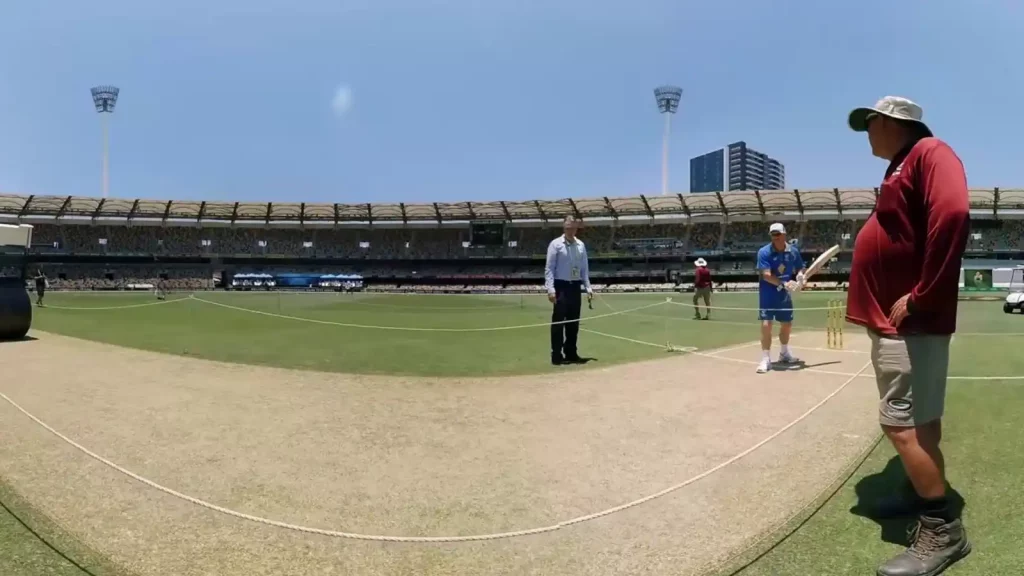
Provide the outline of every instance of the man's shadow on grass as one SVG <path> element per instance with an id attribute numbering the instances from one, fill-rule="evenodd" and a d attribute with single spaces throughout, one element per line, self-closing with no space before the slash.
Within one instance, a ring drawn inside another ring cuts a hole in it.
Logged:
<path id="1" fill-rule="evenodd" d="M 899 456 L 893 456 L 880 472 L 864 477 L 854 486 L 858 502 L 849 510 L 852 514 L 870 519 L 878 524 L 881 529 L 881 537 L 884 542 L 900 545 L 908 545 L 907 531 L 916 521 L 916 516 L 908 516 L 897 518 L 882 518 L 877 509 L 878 502 L 904 492 L 909 482 Z M 947 494 L 951 512 L 959 516 L 965 507 L 965 501 L 959 492 L 947 484 Z"/>

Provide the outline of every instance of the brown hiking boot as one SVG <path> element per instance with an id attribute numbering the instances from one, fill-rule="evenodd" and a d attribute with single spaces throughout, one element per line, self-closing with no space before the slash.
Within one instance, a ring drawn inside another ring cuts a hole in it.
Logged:
<path id="1" fill-rule="evenodd" d="M 908 549 L 879 568 L 877 572 L 877 576 L 938 576 L 950 566 L 970 553 L 971 547 L 960 519 L 947 523 L 942 520 L 925 516 L 921 516 L 918 522 L 909 533 L 910 545 Z"/>

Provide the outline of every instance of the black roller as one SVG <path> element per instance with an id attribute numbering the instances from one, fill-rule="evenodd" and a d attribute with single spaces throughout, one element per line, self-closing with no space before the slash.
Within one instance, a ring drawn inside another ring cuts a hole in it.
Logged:
<path id="1" fill-rule="evenodd" d="M 24 286 L 24 282 L 20 280 L 0 279 L 0 341 L 11 340 L 19 340 L 26 336 L 30 328 L 32 319 L 32 306 L 30 298 Z"/>

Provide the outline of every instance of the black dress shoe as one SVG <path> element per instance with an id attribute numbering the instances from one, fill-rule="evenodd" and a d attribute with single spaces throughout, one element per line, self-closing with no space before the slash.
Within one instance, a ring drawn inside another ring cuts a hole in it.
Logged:
<path id="1" fill-rule="evenodd" d="M 565 363 L 565 359 L 561 356 L 556 355 L 552 355 L 551 360 L 552 365 L 561 365 Z"/>
<path id="2" fill-rule="evenodd" d="M 565 363 L 569 363 L 576 364 L 581 363 L 584 361 L 577 355 L 566 355 L 565 359 Z"/>

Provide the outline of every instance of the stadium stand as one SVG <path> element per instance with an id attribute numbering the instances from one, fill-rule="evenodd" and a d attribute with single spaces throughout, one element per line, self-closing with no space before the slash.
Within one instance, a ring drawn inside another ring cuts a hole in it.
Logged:
<path id="1" fill-rule="evenodd" d="M 560 233 L 560 220 L 570 213 L 586 223 L 580 235 L 589 246 L 593 283 L 601 289 L 626 290 L 687 289 L 695 257 L 707 258 L 722 288 L 741 289 L 756 280 L 753 253 L 766 242 L 767 224 L 780 220 L 808 259 L 837 242 L 845 249 L 829 271 L 839 283 L 857 233 L 874 206 L 878 189 L 762 191 L 532 201 L 401 204 L 344 204 L 221 202 L 0 195 L 0 222 L 34 225 L 30 267 L 42 269 L 51 280 L 51 288 L 73 290 L 121 290 L 163 282 L 169 289 L 186 291 L 231 286 L 230 277 L 240 274 L 358 275 L 366 280 L 360 289 L 443 291 L 461 290 L 539 292 L 547 243 Z M 971 189 L 973 220 L 968 252 L 978 256 L 1013 258 L 1024 257 L 1024 190 Z M 478 242 L 477 228 L 485 226 L 497 227 L 496 241 Z M 352 282 L 324 282 L 324 286 L 352 287 Z M 260 283 L 259 288 L 280 287 L 280 283 Z"/>

